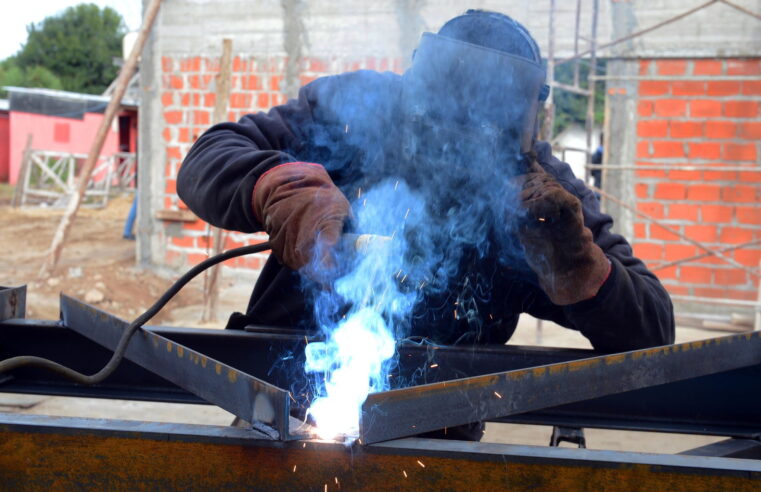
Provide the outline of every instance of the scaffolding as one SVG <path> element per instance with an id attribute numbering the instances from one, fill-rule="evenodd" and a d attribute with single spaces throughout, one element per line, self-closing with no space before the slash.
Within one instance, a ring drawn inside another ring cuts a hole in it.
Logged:
<path id="1" fill-rule="evenodd" d="M 605 178 L 608 172 L 639 170 L 643 167 L 630 164 L 592 163 L 596 86 L 597 81 L 618 80 L 655 80 L 667 78 L 645 76 L 615 77 L 597 75 L 598 52 L 645 35 L 663 27 L 683 19 L 714 4 L 722 4 L 761 21 L 761 14 L 753 12 L 729 0 L 710 0 L 646 28 L 599 45 L 597 38 L 598 19 L 600 7 L 599 0 L 591 0 L 591 19 L 586 49 L 580 50 L 581 30 L 581 15 L 584 8 L 582 0 L 576 0 L 573 46 L 573 56 L 558 60 L 555 52 L 556 42 L 555 21 L 558 1 L 550 0 L 547 60 L 547 75 L 552 91 L 545 104 L 541 135 L 543 139 L 551 143 L 555 151 L 560 152 L 564 161 L 567 151 L 580 152 L 585 154 L 584 181 L 588 186 L 592 170 L 600 170 Z M 642 219 L 674 234 L 704 253 L 650 267 L 655 272 L 693 261 L 713 256 L 738 268 L 749 274 L 751 279 L 761 279 L 761 262 L 758 268 L 751 268 L 739 263 L 726 254 L 738 249 L 761 244 L 761 239 L 714 249 L 665 224 L 654 217 L 638 210 L 636 206 L 625 202 L 598 187 L 590 186 L 602 199 L 601 207 L 607 201 L 612 202 Z M 585 124 L 586 148 L 560 146 L 553 138 L 555 114 L 554 94 L 556 90 L 569 92 L 587 98 Z M 761 281 L 759 281 L 757 301 L 711 298 L 695 296 L 671 295 L 672 299 L 684 302 L 725 305 L 754 309 L 755 313 L 753 324 L 755 330 L 761 329 Z M 647 169 L 689 170 L 744 171 L 759 169 L 748 166 L 708 166 L 648 165 Z M 569 85 L 556 81 L 556 67 L 566 63 L 573 63 L 573 83 Z M 583 61 L 589 64 L 586 86 L 581 85 L 580 64 Z M 723 323 L 704 324 L 703 328 L 728 329 Z M 541 339 L 541 320 L 537 325 L 537 339 Z M 746 79 L 758 80 L 758 77 L 735 77 L 731 80 Z"/>

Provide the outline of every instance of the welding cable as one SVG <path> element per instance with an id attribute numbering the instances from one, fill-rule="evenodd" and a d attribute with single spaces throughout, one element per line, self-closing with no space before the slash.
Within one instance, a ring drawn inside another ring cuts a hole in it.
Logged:
<path id="1" fill-rule="evenodd" d="M 232 258 L 266 251 L 271 249 L 271 245 L 268 241 L 258 244 L 245 246 L 229 250 L 209 258 L 196 265 L 184 274 L 149 308 L 132 322 L 123 333 L 111 358 L 101 370 L 92 375 L 86 375 L 48 359 L 34 356 L 19 356 L 0 361 L 0 374 L 22 367 L 30 366 L 46 369 L 59 374 L 81 384 L 96 384 L 101 382 L 113 373 L 123 359 L 125 351 L 132 336 L 136 331 L 153 317 L 191 280 L 205 270 L 217 264 Z"/>

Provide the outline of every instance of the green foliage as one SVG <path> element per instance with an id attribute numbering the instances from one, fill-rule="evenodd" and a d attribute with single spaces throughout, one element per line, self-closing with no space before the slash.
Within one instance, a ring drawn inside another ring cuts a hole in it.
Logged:
<path id="1" fill-rule="evenodd" d="M 553 134 L 557 135 L 570 125 L 577 124 L 585 126 L 588 98 L 584 96 L 555 88 L 553 98 L 555 105 L 555 116 Z M 603 124 L 605 100 L 605 84 L 603 80 L 596 83 L 595 112 L 594 119 L 597 124 Z M 555 67 L 555 81 L 572 86 L 574 75 L 574 63 L 571 62 Z M 579 80 L 582 87 L 587 87 L 589 67 L 586 63 L 581 63 L 579 67 Z M 605 73 L 605 60 L 597 59 L 597 73 Z"/>
<path id="2" fill-rule="evenodd" d="M 121 15 L 108 6 L 102 9 L 93 4 L 82 4 L 65 9 L 61 14 L 45 18 L 40 24 L 30 24 L 27 28 L 28 40 L 15 57 L 15 63 L 26 75 L 26 81 L 52 81 L 50 74 L 60 81 L 59 87 L 70 91 L 97 94 L 101 94 L 116 76 L 118 69 L 113 64 L 113 58 L 121 56 L 121 42 L 125 29 Z"/>
<path id="3" fill-rule="evenodd" d="M 56 75 L 46 68 L 41 66 L 33 66 L 25 69 L 19 66 L 13 57 L 0 63 L 0 87 L 8 86 L 25 87 L 34 87 L 56 89 L 63 89 L 63 85 L 60 79 Z M 0 89 L 0 97 L 7 97 L 7 91 Z"/>

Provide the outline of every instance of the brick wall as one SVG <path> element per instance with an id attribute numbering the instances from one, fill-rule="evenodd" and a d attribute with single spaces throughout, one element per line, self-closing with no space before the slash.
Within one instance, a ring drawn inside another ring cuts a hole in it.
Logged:
<path id="1" fill-rule="evenodd" d="M 215 103 L 214 78 L 219 71 L 219 58 L 198 56 L 184 57 L 162 56 L 161 98 L 164 128 L 162 132 L 166 153 L 163 205 L 164 210 L 188 210 L 176 193 L 176 176 L 182 161 L 194 141 L 209 127 Z M 228 120 L 234 121 L 249 113 L 267 110 L 273 106 L 285 103 L 286 99 L 281 88 L 285 66 L 285 57 L 260 56 L 244 57 L 236 56 L 233 61 Z M 166 239 L 164 251 L 166 264 L 177 269 L 194 265 L 207 258 L 213 244 L 209 225 L 199 219 L 191 222 L 163 222 L 163 235 Z M 303 86 L 319 76 L 366 68 L 383 71 L 392 70 L 398 73 L 402 72 L 402 62 L 399 58 L 365 57 L 361 58 L 306 58 L 302 63 L 300 81 Z M 246 256 L 230 260 L 224 264 L 241 272 L 259 273 L 268 254 Z M 225 249 L 266 241 L 265 234 L 245 234 L 232 232 L 226 236 Z"/>
<path id="2" fill-rule="evenodd" d="M 639 82 L 635 193 L 639 209 L 689 237 L 715 249 L 761 239 L 761 106 L 761 59 L 675 59 L 641 60 L 640 76 L 652 79 Z M 673 294 L 755 300 L 758 278 L 735 266 L 711 256 L 655 272 Z M 657 225 L 639 219 L 634 225 L 634 248 L 637 255 L 653 267 L 704 253 L 699 248 Z M 761 245 L 739 249 L 726 254 L 744 266 L 756 268 L 761 258 Z M 663 166 L 694 165 L 696 170 L 672 170 L 654 167 Z M 706 167 L 731 169 L 701 170 Z"/>

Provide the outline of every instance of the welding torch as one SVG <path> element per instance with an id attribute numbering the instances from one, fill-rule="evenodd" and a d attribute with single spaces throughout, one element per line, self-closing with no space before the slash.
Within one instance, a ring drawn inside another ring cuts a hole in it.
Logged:
<path id="1" fill-rule="evenodd" d="M 85 375 L 66 366 L 45 358 L 34 356 L 17 356 L 0 361 L 0 374 L 22 367 L 39 367 L 59 374 L 78 383 L 90 385 L 100 383 L 113 373 L 122 360 L 130 340 L 136 331 L 152 318 L 190 281 L 208 268 L 230 259 L 251 254 L 260 253 L 271 249 L 270 241 L 232 249 L 211 257 L 194 266 L 173 283 L 155 303 L 128 325 L 118 343 L 111 358 L 105 366 L 95 374 Z M 368 234 L 358 234 L 344 233 L 339 244 L 339 249 L 351 254 L 365 254 L 373 248 L 390 243 L 391 237 Z"/>

